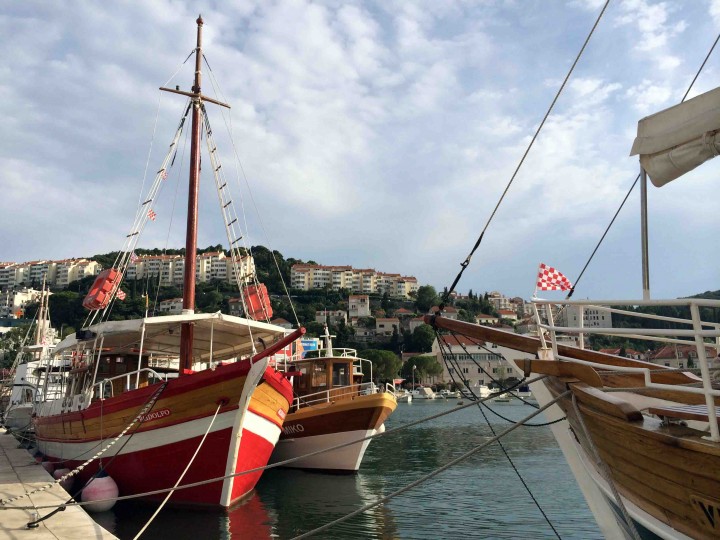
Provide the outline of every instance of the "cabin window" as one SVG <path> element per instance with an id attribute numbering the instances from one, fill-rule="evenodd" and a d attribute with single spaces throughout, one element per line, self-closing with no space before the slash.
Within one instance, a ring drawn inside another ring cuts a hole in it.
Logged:
<path id="1" fill-rule="evenodd" d="M 106 358 L 101 360 L 98 369 L 98 373 L 103 374 L 105 374 L 109 373 L 109 359 Z"/>
<path id="2" fill-rule="evenodd" d="M 327 386 L 327 375 L 325 369 L 325 361 L 317 362 L 313 363 L 312 384 L 313 387 Z"/>
<path id="3" fill-rule="evenodd" d="M 333 387 L 346 386 L 350 385 L 349 376 L 349 372 L 347 364 L 333 364 L 332 373 L 332 383 Z"/>

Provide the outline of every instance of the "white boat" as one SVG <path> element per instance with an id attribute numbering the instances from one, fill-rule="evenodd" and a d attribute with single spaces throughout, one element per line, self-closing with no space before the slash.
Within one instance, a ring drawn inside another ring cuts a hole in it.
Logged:
<path id="1" fill-rule="evenodd" d="M 436 399 L 436 395 L 431 388 L 427 387 L 419 387 L 411 392 L 412 398 L 415 400 L 431 400 Z"/>
<path id="2" fill-rule="evenodd" d="M 550 405 L 546 413 L 552 430 L 605 538 L 658 538 L 676 540 L 720 538 L 720 390 L 716 385 L 714 368 L 720 351 L 720 325 L 710 317 L 720 309 L 719 300 L 698 298 L 650 300 L 646 226 L 643 226 L 643 299 L 604 300 L 534 300 L 536 325 L 541 329 L 538 338 L 429 315 L 425 321 L 438 327 L 515 350 L 509 361 L 528 378 L 539 377 L 530 387 L 541 406 Z M 720 87 L 640 121 L 632 153 L 640 154 L 643 195 L 646 174 L 658 188 L 717 155 L 720 144 Z M 595 334 L 642 341 L 648 349 L 665 345 L 691 347 L 697 373 L 638 360 L 585 348 L 585 337 Z M 620 325 L 600 328 L 584 324 L 587 311 L 602 312 L 623 318 Z M 574 310 L 579 320 L 573 327 L 555 323 L 555 309 Z M 562 336 L 570 335 L 576 345 L 567 345 Z M 644 203 L 640 213 L 647 215 Z"/>
<path id="3" fill-rule="evenodd" d="M 55 331 L 50 327 L 49 312 L 49 292 L 43 284 L 40 303 L 34 328 L 34 345 L 22 345 L 11 370 L 12 376 L 11 387 L 2 389 L 10 395 L 3 413 L 3 424 L 7 429 L 16 432 L 20 437 L 25 432 L 30 432 L 34 429 L 32 419 L 37 404 L 49 399 L 55 399 L 62 396 L 64 389 L 65 374 L 68 369 L 67 363 L 60 360 L 51 360 L 55 342 Z M 30 336 L 29 330 L 25 342 Z"/>

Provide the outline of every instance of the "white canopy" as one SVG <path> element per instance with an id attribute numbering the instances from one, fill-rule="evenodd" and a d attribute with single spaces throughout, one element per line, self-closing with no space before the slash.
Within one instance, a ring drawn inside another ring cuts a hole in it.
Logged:
<path id="1" fill-rule="evenodd" d="M 256 350 L 260 352 L 284 336 L 286 329 L 279 326 L 218 313 L 207 314 L 175 315 L 105 322 L 87 328 L 95 335 L 88 339 L 78 341 L 73 333 L 56 346 L 55 353 L 76 349 L 78 343 L 83 343 L 85 349 L 103 346 L 103 354 L 135 352 L 139 349 L 144 325 L 143 352 L 179 357 L 181 325 L 185 323 L 192 323 L 194 327 L 193 336 L 193 361 L 204 361 L 210 358 L 212 335 L 212 357 L 217 360 L 252 354 L 254 342 Z"/>
<path id="2" fill-rule="evenodd" d="M 640 120 L 638 124 L 638 131 L 630 155 L 639 154 L 641 164 L 655 186 L 660 187 L 690 171 L 706 161 L 720 154 L 720 140 L 717 136 L 720 129 L 720 87 L 704 94 Z"/>

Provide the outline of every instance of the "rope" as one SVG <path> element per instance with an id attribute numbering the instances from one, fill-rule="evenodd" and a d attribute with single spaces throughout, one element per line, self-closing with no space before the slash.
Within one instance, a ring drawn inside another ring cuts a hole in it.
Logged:
<path id="1" fill-rule="evenodd" d="M 150 399 L 127 427 L 111 442 L 97 453 L 82 464 L 59 479 L 21 495 L 7 499 L 0 499 L 0 507 L 23 498 L 38 492 L 44 491 L 57 485 L 67 479 L 78 474 L 88 465 L 98 458 L 117 442 L 120 438 L 124 436 L 133 425 L 150 410 L 167 384 L 165 381 L 161 386 L 150 398 Z"/>
<path id="2" fill-rule="evenodd" d="M 240 181 L 241 176 L 244 181 L 248 191 L 249 197 L 258 219 L 258 223 L 262 231 L 267 245 L 273 245 L 271 243 L 260 212 L 252 191 L 238 152 L 233 135 L 232 116 L 228 115 L 229 121 L 225 116 L 225 111 L 221 109 L 221 116 L 229 135 L 231 145 L 239 173 L 236 175 L 236 179 L 241 197 L 240 200 L 242 212 L 246 230 L 249 238 L 249 230 L 246 219 L 246 214 L 244 208 L 244 201 Z M 300 325 L 299 318 L 275 254 L 273 250 L 270 250 L 272 258 L 277 270 L 285 295 L 288 299 L 296 323 L 299 328 Z M 224 96 L 221 89 L 207 60 L 204 59 L 209 71 L 209 79 L 217 97 L 219 92 L 222 101 L 227 101 Z M 247 250 L 252 254 L 252 249 Z"/>
<path id="3" fill-rule="evenodd" d="M 506 429 L 499 434 L 472 449 L 444 465 L 401 488 L 380 499 L 346 515 L 322 526 L 295 537 L 291 540 L 298 540 L 309 537 L 315 534 L 326 530 L 355 516 L 377 507 L 406 492 L 434 477 L 455 465 L 462 462 L 481 450 L 513 431 L 551 406 L 572 392 L 566 391 L 545 405 Z"/>
<path id="4" fill-rule="evenodd" d="M 557 92 L 517 166 L 490 216 L 473 248 L 463 263 L 461 263 L 461 269 L 450 288 L 446 292 L 443 296 L 442 303 L 446 302 L 469 264 L 472 256 L 478 248 L 486 231 L 494 217 L 511 186 L 544 125 L 565 87 L 593 34 L 605 12 L 610 0 L 606 0 L 604 5 L 594 24 L 561 85 Z"/>
<path id="5" fill-rule="evenodd" d="M 596 464 L 600 467 L 602 475 L 609 484 L 619 508 L 623 516 L 627 530 L 634 540 L 642 540 L 621 498 L 610 473 L 609 469 L 600 456 L 596 448 L 587 428 L 582 415 L 577 404 L 576 396 L 572 393 L 572 404 L 576 415 L 585 437 L 588 442 L 591 451 Z"/>
<path id="6" fill-rule="evenodd" d="M 534 495 L 502 443 L 499 439 L 498 445 L 513 470 L 533 502 L 543 517 L 558 539 L 562 539 L 558 532 Z M 492 409 L 485 403 L 477 402 L 478 408 L 484 419 L 492 434 L 497 435 L 485 412 L 485 408 L 504 420 L 513 423 L 510 419 L 504 417 Z M 478 364 L 469 352 L 463 343 L 457 340 L 466 354 L 481 371 L 486 374 L 495 382 L 498 382 L 483 368 Z M 511 390 L 524 385 L 525 377 L 510 388 L 507 388 L 509 394 L 514 396 L 519 399 L 524 403 L 529 404 L 514 394 Z M 548 423 L 538 424 L 528 424 L 533 427 L 544 426 L 564 420 L 564 417 Z M 487 349 L 483 344 L 479 346 L 492 355 L 497 354 L 506 362 L 508 362 L 502 354 L 495 353 Z M 442 351 L 443 336 L 438 333 L 436 328 L 436 335 Z M 478 398 L 469 386 L 466 385 L 470 394 L 477 400 Z M 443 360 L 446 358 L 443 351 Z M 533 404 L 536 409 L 539 407 Z M 445 345 L 449 347 L 446 341 Z"/>
<path id="7" fill-rule="evenodd" d="M 566 299 L 570 299 L 572 296 L 578 283 L 586 270 L 609 231 L 622 208 L 639 180 L 641 175 L 639 173 L 636 178 L 609 224 L 590 256 L 582 270 L 576 279 L 567 296 Z M 683 103 L 686 99 L 709 58 L 720 39 L 720 35 L 719 33 L 700 67 L 693 78 L 680 103 Z"/>
<path id="8" fill-rule="evenodd" d="M 147 522 L 134 538 L 136 540 L 141 536 L 159 513 L 172 495 L 192 465 L 207 437 L 216 419 L 218 413 L 223 406 L 223 402 L 221 400 L 212 418 L 208 427 L 189 462 L 177 481 L 172 490 L 168 492 L 165 498 Z"/>
<path id="9" fill-rule="evenodd" d="M 396 433 L 422 423 L 436 419 L 477 405 L 475 401 L 409 423 L 372 435 L 312 452 L 304 455 L 267 465 L 218 477 L 179 486 L 174 489 L 179 490 L 197 487 L 227 479 L 285 466 L 297 461 L 350 446 L 379 437 Z M 125 496 L 93 502 L 102 502 L 127 500 L 167 493 L 171 488 L 166 488 L 138 494 Z M 22 510 L 33 509 L 26 507 L 4 507 L 0 504 L 0 510 Z M 536 382 L 547 376 L 543 375 L 530 380 L 528 384 Z M 56 508 L 55 504 L 38 507 L 39 509 Z M 92 503 L 74 502 L 73 505 L 83 506 Z M 488 397 L 479 401 L 485 401 L 492 398 Z M 500 395 L 506 392 L 501 392 L 495 395 Z"/>

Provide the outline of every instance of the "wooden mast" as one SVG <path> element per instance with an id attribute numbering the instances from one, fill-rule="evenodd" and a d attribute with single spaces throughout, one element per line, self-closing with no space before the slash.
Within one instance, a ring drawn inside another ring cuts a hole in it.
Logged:
<path id="1" fill-rule="evenodd" d="M 202 48 L 202 33 L 203 21 L 200 15 L 197 20 L 197 39 L 194 82 L 192 89 L 193 95 L 192 112 L 191 147 L 186 239 L 183 290 L 183 313 L 193 313 L 195 306 L 195 287 L 198 209 L 198 199 L 200 168 L 200 108 Z M 180 374 L 186 374 L 192 367 L 193 331 L 193 323 L 182 323 L 181 330 Z"/>
<path id="2" fill-rule="evenodd" d="M 185 92 L 178 89 L 160 88 L 162 90 L 190 97 L 192 102 L 191 149 L 189 179 L 188 205 L 183 288 L 183 314 L 194 314 L 195 302 L 195 289 L 197 242 L 198 210 L 198 198 L 201 161 L 200 156 L 200 150 L 202 102 L 207 101 L 229 108 L 229 105 L 207 97 L 201 94 L 202 36 L 203 19 L 200 15 L 197 20 L 197 43 L 196 47 L 194 83 L 191 92 Z M 180 370 L 181 375 L 192 373 L 193 330 L 193 323 L 183 323 L 181 327 Z"/>

